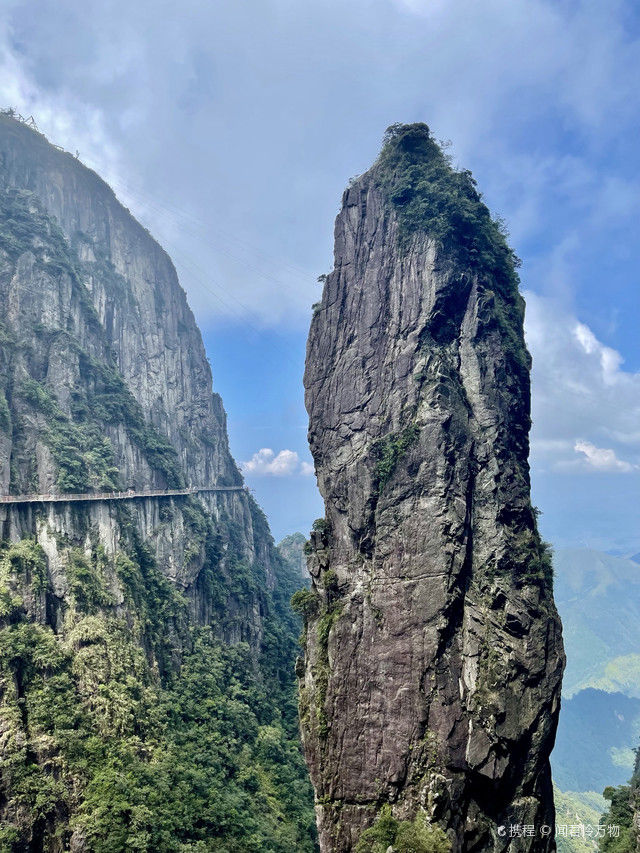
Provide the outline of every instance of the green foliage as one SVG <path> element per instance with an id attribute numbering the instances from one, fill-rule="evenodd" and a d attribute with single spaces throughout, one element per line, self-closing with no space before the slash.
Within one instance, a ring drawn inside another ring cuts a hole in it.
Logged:
<path id="1" fill-rule="evenodd" d="M 130 437 L 143 451 L 151 467 L 162 473 L 169 488 L 180 488 L 183 484 L 176 451 L 167 439 L 145 422 L 141 408 L 117 370 L 80 354 L 80 365 L 83 378 L 88 384 L 88 389 L 76 389 L 72 402 L 73 422 L 63 413 L 50 391 L 36 380 L 28 378 L 22 381 L 18 390 L 25 402 L 44 415 L 47 421 L 47 430 L 44 437 L 49 445 L 58 468 L 58 487 L 63 492 L 86 492 L 91 489 L 114 490 L 119 487 L 118 476 L 109 439 L 103 435 L 103 424 L 124 424 Z"/>
<path id="2" fill-rule="evenodd" d="M 493 278 L 503 295 L 511 296 L 517 291 L 518 277 L 515 269 L 519 262 L 512 250 L 508 247 L 502 222 L 492 218 L 476 187 L 476 183 L 469 170 L 454 170 L 450 159 L 430 134 L 429 128 L 424 124 L 392 125 L 386 132 L 382 151 L 377 164 L 376 171 L 380 185 L 398 213 L 401 239 L 405 246 L 412 234 L 418 231 L 427 232 L 465 268 L 474 269 Z"/>
<path id="3" fill-rule="evenodd" d="M 109 439 L 104 436 L 99 426 L 94 423 L 75 423 L 69 419 L 59 407 L 51 392 L 42 384 L 31 378 L 23 379 L 17 390 L 22 399 L 45 417 L 47 425 L 43 437 L 49 446 L 58 469 L 57 486 L 61 492 L 87 493 L 92 487 L 99 490 L 112 490 L 117 488 L 118 471 L 114 463 L 113 452 Z"/>
<path id="4" fill-rule="evenodd" d="M 32 538 L 25 538 L 9 545 L 2 556 L 2 562 L 12 571 L 18 574 L 28 576 L 31 583 L 36 577 L 41 584 L 46 575 L 46 565 L 44 553 L 40 545 Z"/>
<path id="5" fill-rule="evenodd" d="M 295 612 L 300 614 L 305 621 L 317 614 L 319 606 L 319 599 L 317 593 L 305 588 L 297 590 L 293 595 L 291 599 L 291 606 Z"/>
<path id="6" fill-rule="evenodd" d="M 170 442 L 153 426 L 146 422 L 142 410 L 108 355 L 106 364 L 84 353 L 68 332 L 48 330 L 41 326 L 35 329 L 37 336 L 66 337 L 68 346 L 77 354 L 82 381 L 72 392 L 71 419 L 63 413 L 49 390 L 33 379 L 24 380 L 19 390 L 24 400 L 46 417 L 48 430 L 44 438 L 50 446 L 59 469 L 58 488 L 63 492 L 83 492 L 92 489 L 113 490 L 119 487 L 117 470 L 114 465 L 111 446 L 104 434 L 105 424 L 124 424 L 131 439 L 143 452 L 152 469 L 161 472 L 169 487 L 180 487 L 183 483 L 176 452 Z M 124 298 L 130 295 L 127 283 L 115 270 L 104 254 L 95 245 L 96 262 L 84 265 L 77 257 L 77 245 L 70 246 L 56 222 L 45 213 L 40 202 L 31 192 L 10 189 L 0 192 L 0 249 L 14 262 L 27 251 L 33 253 L 40 268 L 52 276 L 66 276 L 82 306 L 84 321 L 102 336 L 102 330 L 91 297 L 84 282 L 89 275 L 103 277 Z M 4 395 L 0 392 L 0 429 L 9 432 L 11 427 L 10 415 Z M 7 335 L 1 334 L 0 344 L 9 342 Z"/>
<path id="7" fill-rule="evenodd" d="M 553 587 L 553 574 L 552 551 L 550 544 L 541 540 L 536 531 L 529 529 L 525 529 L 518 532 L 512 532 L 512 541 L 510 559 L 516 579 L 522 583 L 537 583 L 548 589 Z"/>
<path id="8" fill-rule="evenodd" d="M 328 648 L 330 633 L 342 614 L 343 602 L 338 602 L 329 598 L 326 608 L 317 620 L 315 627 L 318 645 L 318 658 L 317 658 L 315 715 L 319 737 L 324 740 L 328 736 L 329 722 L 325 707 L 329 680 L 330 670 Z"/>
<path id="9" fill-rule="evenodd" d="M 23 602 L 19 591 L 24 584 L 29 585 L 36 595 L 46 588 L 47 578 L 47 569 L 43 551 L 34 539 L 27 538 L 4 547 L 0 553 L 0 619 L 11 617 L 20 610 Z"/>
<path id="10" fill-rule="evenodd" d="M 63 275 L 68 277 L 85 311 L 87 322 L 98 329 L 100 325 L 90 296 L 82 281 L 81 272 L 75 255 L 56 221 L 45 212 L 42 204 L 33 192 L 10 187 L 0 192 L 0 251 L 15 263 L 24 252 L 31 252 L 45 272 L 53 276 Z"/>
<path id="11" fill-rule="evenodd" d="M 275 851 L 313 851 L 312 817 L 305 800 L 305 769 L 299 752 L 286 736 L 270 702 L 254 675 L 247 647 L 224 648 L 205 630 L 194 636 L 194 651 L 184 659 L 180 678 L 158 696 L 160 703 L 157 715 L 162 735 L 149 744 L 150 756 L 135 749 L 135 744 L 111 757 L 88 784 L 79 821 L 93 851 L 177 851 L 198 843 L 202 850 Z"/>
<path id="12" fill-rule="evenodd" d="M 80 548 L 73 548 L 68 550 L 67 576 L 71 597 L 78 611 L 85 613 L 95 613 L 100 606 L 108 604 L 109 600 L 104 584 L 104 580 L 100 571 L 99 561 L 93 556 L 87 556 Z"/>
<path id="13" fill-rule="evenodd" d="M 12 574 L 22 577 L 25 582 L 30 584 L 34 592 L 38 593 L 46 586 L 47 574 L 45 555 L 40 545 L 32 538 L 25 538 L 8 546 L 2 555 L 0 563 L 2 570 L 2 576 L 7 577 Z"/>
<path id="14" fill-rule="evenodd" d="M 119 616 L 106 601 L 104 581 L 109 559 L 99 546 L 90 555 L 76 548 L 68 549 L 67 571 L 72 601 L 59 634 L 19 616 L 10 623 L 0 622 L 0 722 L 3 732 L 3 761 L 0 787 L 6 819 L 0 833 L 0 845 L 25 846 L 30 833 L 38 839 L 39 849 L 69 849 L 71 832 L 81 833 L 89 851 L 119 853 L 135 850 L 157 853 L 192 850 L 250 853 L 311 853 L 316 849 L 311 792 L 295 731 L 295 711 L 282 698 L 287 690 L 292 700 L 290 656 L 285 662 L 286 676 L 271 673 L 265 657 L 262 676 L 248 645 L 222 645 L 210 628 L 188 629 L 178 621 L 185 604 L 169 582 L 164 579 L 141 543 L 134 541 L 128 554 L 117 554 L 115 570 L 124 588 L 127 612 Z M 6 550 L 0 562 L 25 579 L 43 559 L 34 542 L 26 540 Z M 279 655 L 277 628 L 282 629 L 287 655 L 293 649 L 295 620 L 288 630 L 276 607 L 265 623 L 273 638 L 272 654 Z M 175 646 L 176 631 L 180 633 L 180 653 Z"/>
<path id="15" fill-rule="evenodd" d="M 399 825 L 399 821 L 393 817 L 390 805 L 385 804 L 381 809 L 374 825 L 363 833 L 356 846 L 356 853 L 387 853 L 387 849 L 392 846 L 397 836 Z"/>
<path id="16" fill-rule="evenodd" d="M 0 431 L 4 432 L 5 434 L 10 435 L 12 430 L 12 422 L 10 410 L 4 391 L 0 390 Z"/>
<path id="17" fill-rule="evenodd" d="M 324 572 L 322 579 L 322 584 L 327 593 L 330 597 L 334 596 L 338 593 L 339 587 L 338 576 L 335 570 L 330 569 Z"/>
<path id="18" fill-rule="evenodd" d="M 619 837 L 612 837 L 607 835 L 599 841 L 599 850 L 603 853 L 636 853 L 636 841 L 633 823 L 633 797 L 634 789 L 630 786 L 606 787 L 602 796 L 611 803 L 607 812 L 602 816 L 601 823 L 608 825 L 616 825 L 620 827 Z"/>
<path id="19" fill-rule="evenodd" d="M 421 812 L 411 821 L 398 821 L 392 815 L 391 808 L 387 803 L 382 808 L 374 826 L 364 832 L 358 842 L 355 849 L 355 853 L 386 853 L 389 849 L 394 853 L 450 853 L 452 847 L 444 831 L 439 827 L 430 825 L 427 821 L 425 814 Z"/>
<path id="20" fill-rule="evenodd" d="M 376 442 L 373 446 L 373 453 L 377 460 L 374 473 L 375 481 L 375 490 L 378 495 L 391 478 L 400 460 L 419 435 L 419 427 L 415 424 L 410 424 L 400 432 L 390 434 Z"/>
<path id="21" fill-rule="evenodd" d="M 31 192 L 14 188 L 9 188 L 0 193 L 0 248 L 14 261 L 22 254 L 28 251 L 32 251 L 43 259 L 50 258 L 50 262 L 59 264 L 67 259 L 66 242 L 59 228 L 46 216 L 37 197 Z M 58 249 L 55 253 L 51 255 L 51 249 Z"/>
<path id="22" fill-rule="evenodd" d="M 146 423 L 142 409 L 116 368 L 81 353 L 80 358 L 80 371 L 87 384 L 87 391 L 77 391 L 74 400 L 74 414 L 77 420 L 90 419 L 106 424 L 124 424 L 131 439 L 140 447 L 152 469 L 159 471 L 163 474 L 169 488 L 180 488 L 184 482 L 180 472 L 177 454 L 170 442 L 151 425 Z"/>
<path id="23" fill-rule="evenodd" d="M 601 795 L 594 792 L 583 792 L 561 791 L 554 785 L 553 789 L 556 814 L 556 825 L 572 825 L 581 824 L 596 827 L 602 822 L 600 818 L 604 805 L 604 801 Z M 594 853 L 594 843 L 589 837 L 573 836 L 556 836 L 558 853 Z"/>
<path id="24" fill-rule="evenodd" d="M 327 660 L 326 662 L 328 667 L 328 658 L 327 651 L 330 632 L 340 616 L 342 611 L 342 603 L 335 603 L 329 606 L 325 613 L 321 616 L 317 623 L 317 631 L 318 643 L 320 648 Z"/>

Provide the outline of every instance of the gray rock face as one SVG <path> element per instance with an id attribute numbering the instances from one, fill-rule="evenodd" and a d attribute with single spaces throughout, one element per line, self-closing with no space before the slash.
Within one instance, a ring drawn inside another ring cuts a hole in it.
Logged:
<path id="1" fill-rule="evenodd" d="M 307 605 L 306 651 L 300 684 L 301 725 L 306 756 L 316 794 L 316 808 L 322 851 L 350 851 L 387 801 L 398 819 L 412 818 L 420 808 L 447 830 L 455 851 L 555 850 L 553 835 L 541 837 L 540 827 L 554 822 L 549 761 L 559 709 L 559 690 L 564 661 L 560 625 L 552 598 L 547 554 L 539 539 L 531 503 L 528 466 L 529 360 L 523 343 L 521 298 L 503 299 L 490 281 L 454 262 L 423 229 L 403 242 L 398 214 L 383 192 L 379 165 L 346 190 L 335 228 L 335 263 L 310 327 L 305 376 L 310 442 L 327 519 L 312 532 L 314 552 L 309 561 L 315 595 Z M 538 837 L 509 839 L 509 824 L 535 824 Z M 515 340 L 505 332 L 505 311 L 517 330 Z"/>
<path id="2" fill-rule="evenodd" d="M 117 368 L 150 422 L 159 429 L 177 450 L 190 483 L 226 481 L 230 484 L 242 482 L 228 451 L 225 415 L 220 397 L 211 390 L 211 373 L 199 331 L 169 256 L 117 200 L 112 190 L 97 175 L 70 156 L 55 149 L 41 136 L 8 117 L 0 116 L 0 174 L 3 185 L 31 191 L 58 224 L 86 265 L 84 279 L 101 327 L 100 336 L 113 355 Z M 73 306 L 70 281 L 49 281 L 27 256 L 18 265 L 18 278 L 7 297 L 6 314 L 10 319 L 31 321 L 29 325 L 41 324 L 48 332 L 61 329 L 71 316 L 77 328 L 82 322 L 78 309 Z M 58 399 L 72 384 L 73 366 L 57 362 L 51 381 L 58 388 Z M 141 474 L 134 460 L 135 474 Z"/>
<path id="3" fill-rule="evenodd" d="M 309 574 L 307 568 L 307 561 L 305 551 L 306 537 L 300 533 L 295 533 L 287 536 L 280 541 L 277 546 L 279 552 L 283 559 L 285 559 L 300 579 L 306 586 L 309 582 Z"/>
<path id="4" fill-rule="evenodd" d="M 0 191 L 8 201 L 1 227 L 6 235 L 6 250 L 0 251 L 0 387 L 10 420 L 0 432 L 0 493 L 20 493 L 159 488 L 178 485 L 242 485 L 242 477 L 229 451 L 225 414 L 219 394 L 213 393 L 211 373 L 200 334 L 170 258 L 97 175 L 16 120 L 2 114 L 0 118 Z M 209 621 L 199 578 L 205 561 L 204 536 L 185 517 L 185 500 L 168 501 L 140 500 L 127 505 L 140 537 L 151 546 L 160 568 L 186 593 L 198 618 Z M 199 497 L 196 509 L 212 519 L 220 539 L 219 570 L 224 573 L 230 557 L 257 568 L 265 589 L 273 587 L 275 550 L 266 524 L 254 522 L 261 514 L 247 492 L 239 491 Z M 1 537 L 9 541 L 36 534 L 50 554 L 49 565 L 57 564 L 46 529 L 69 541 L 83 542 L 88 530 L 96 531 L 103 546 L 112 553 L 122 534 L 118 514 L 98 505 L 87 505 L 80 521 L 68 507 L 51 504 L 44 515 L 33 508 L 0 507 Z M 226 602 L 223 637 L 230 641 L 246 639 L 259 646 L 261 634 L 260 595 L 248 602 Z"/>

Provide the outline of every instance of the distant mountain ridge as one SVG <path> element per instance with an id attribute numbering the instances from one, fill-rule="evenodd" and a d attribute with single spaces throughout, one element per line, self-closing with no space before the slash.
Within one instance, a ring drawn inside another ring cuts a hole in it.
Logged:
<path id="1" fill-rule="evenodd" d="M 553 781 L 562 791 L 593 791 L 602 792 L 606 786 L 625 783 L 632 774 L 634 759 L 633 748 L 640 743 L 640 699 L 625 696 L 621 693 L 613 693 L 587 688 L 568 700 L 563 700 L 555 748 L 552 754 Z"/>
<path id="2" fill-rule="evenodd" d="M 554 585 L 555 597 L 562 621 L 567 660 L 563 683 L 563 697 L 571 698 L 581 689 L 592 687 L 611 692 L 619 691 L 626 695 L 640 697 L 640 568 L 634 560 L 588 549 L 558 549 L 554 555 L 555 580 Z"/>
<path id="3" fill-rule="evenodd" d="M 552 756 L 553 780 L 560 790 L 556 790 L 557 820 L 561 824 L 561 813 L 569 802 L 589 791 L 602 792 L 606 786 L 624 784 L 633 771 L 633 751 L 640 743 L 640 567 L 633 557 L 578 548 L 557 550 L 554 555 L 556 601 L 562 619 L 567 661 L 563 685 L 563 699 L 555 747 Z M 558 851 L 588 850 L 585 846 L 572 846 L 566 840 Z"/>

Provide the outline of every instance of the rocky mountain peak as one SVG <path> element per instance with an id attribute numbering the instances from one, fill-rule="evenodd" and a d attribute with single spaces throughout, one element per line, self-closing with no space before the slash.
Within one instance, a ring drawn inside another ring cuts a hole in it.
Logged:
<path id="1" fill-rule="evenodd" d="M 511 824 L 554 825 L 549 761 L 559 709 L 559 689 L 564 662 L 560 625 L 553 601 L 549 551 L 539 536 L 530 497 L 528 457 L 530 359 L 523 338 L 524 303 L 518 291 L 517 259 L 481 199 L 469 171 L 456 171 L 425 125 L 391 126 L 378 161 L 346 189 L 335 225 L 335 263 L 313 317 L 308 341 L 305 380 L 310 444 L 327 515 L 313 527 L 309 565 L 314 585 L 300 606 L 306 616 L 305 666 L 300 671 L 300 710 L 305 751 L 315 790 L 322 851 L 350 851 L 387 807 L 399 825 L 422 817 L 446 831 L 455 851 L 515 849 L 500 828 Z M 518 850 L 552 850 L 553 836 L 520 839 Z"/>

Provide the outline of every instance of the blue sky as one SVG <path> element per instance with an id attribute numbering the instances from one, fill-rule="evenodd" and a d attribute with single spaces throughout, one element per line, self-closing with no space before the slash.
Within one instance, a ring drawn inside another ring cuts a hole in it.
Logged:
<path id="1" fill-rule="evenodd" d="M 450 140 L 454 161 L 473 171 L 491 209 L 506 220 L 514 247 L 523 260 L 522 285 L 528 300 L 527 335 L 534 358 L 532 461 L 534 500 L 542 510 L 543 533 L 555 543 L 640 551 L 640 348 L 638 344 L 640 192 L 640 17 L 638 4 L 616 0 L 341 0 L 206 2 L 40 0 L 36 17 L 32 3 L 3 0 L 0 16 L 0 102 L 34 114 L 41 129 L 105 177 L 126 204 L 171 253 L 204 335 L 217 389 L 226 403 L 232 448 L 271 521 L 275 537 L 307 528 L 323 510 L 309 467 L 301 380 L 311 303 L 318 299 L 317 277 L 331 268 L 333 222 L 345 184 L 375 160 L 385 127 L 396 121 L 426 121 L 439 139 Z"/>

